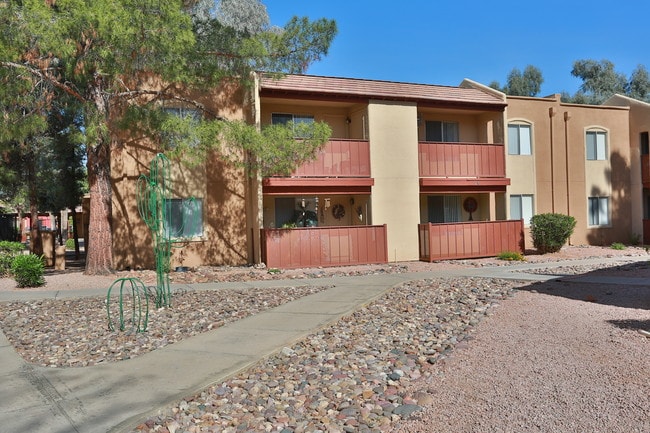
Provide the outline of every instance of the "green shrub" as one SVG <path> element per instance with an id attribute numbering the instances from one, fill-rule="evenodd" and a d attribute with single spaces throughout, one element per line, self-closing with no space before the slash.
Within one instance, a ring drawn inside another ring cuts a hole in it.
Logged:
<path id="1" fill-rule="evenodd" d="M 42 256 L 39 256 L 32 254 L 16 256 L 12 264 L 11 269 L 13 275 L 19 287 L 38 287 L 45 284 L 44 273 L 44 264 Z"/>
<path id="2" fill-rule="evenodd" d="M 611 244 L 611 248 L 617 250 L 623 250 L 627 247 L 622 243 L 618 242 L 615 242 Z"/>
<path id="3" fill-rule="evenodd" d="M 21 254 L 24 248 L 23 244 L 19 242 L 0 241 L 0 277 L 4 277 L 9 275 L 11 270 L 11 266 L 15 257 Z"/>
<path id="4" fill-rule="evenodd" d="M 497 258 L 501 260 L 514 261 L 523 261 L 525 260 L 524 255 L 519 252 L 513 251 L 505 251 L 498 254 Z"/>
<path id="5" fill-rule="evenodd" d="M 551 213 L 534 215 L 531 219 L 530 228 L 534 247 L 542 254 L 556 252 L 560 250 L 572 234 L 576 224 L 575 218 L 567 215 Z"/>
<path id="6" fill-rule="evenodd" d="M 73 238 L 68 238 L 65 243 L 66 249 L 75 249 L 75 242 Z"/>

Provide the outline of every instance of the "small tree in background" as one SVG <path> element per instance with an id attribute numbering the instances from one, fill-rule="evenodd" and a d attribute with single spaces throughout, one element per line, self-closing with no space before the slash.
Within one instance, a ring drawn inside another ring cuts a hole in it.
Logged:
<path id="1" fill-rule="evenodd" d="M 534 247 L 542 254 L 555 252 L 559 251 L 573 233 L 576 223 L 575 218 L 567 215 L 551 213 L 534 215 L 531 219 L 530 229 Z"/>

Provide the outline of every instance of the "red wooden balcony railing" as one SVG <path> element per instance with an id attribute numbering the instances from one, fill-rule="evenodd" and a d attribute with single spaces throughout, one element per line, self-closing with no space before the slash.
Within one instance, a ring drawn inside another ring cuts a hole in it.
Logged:
<path id="1" fill-rule="evenodd" d="M 270 268 L 285 268 L 324 267 L 367 264 L 386 263 L 388 259 L 387 244 L 387 225 L 379 226 L 354 226 L 318 227 L 287 229 L 261 229 L 261 243 L 262 261 Z"/>
<path id="2" fill-rule="evenodd" d="M 437 177 L 486 178 L 505 177 L 505 152 L 503 144 L 454 143 L 419 142 L 419 177 Z"/>
<path id="3" fill-rule="evenodd" d="M 438 224 L 422 224 L 418 225 L 419 241 L 419 251 L 420 260 L 431 262 L 437 260 L 486 257 L 495 256 L 506 251 L 525 253 L 525 242 L 523 226 L 523 220 L 506 220 L 500 221 L 466 222 Z"/>
<path id="4" fill-rule="evenodd" d="M 319 153 L 317 159 L 302 165 L 291 175 L 295 177 L 370 177 L 370 151 L 369 142 L 365 140 L 334 139 L 329 141 Z"/>

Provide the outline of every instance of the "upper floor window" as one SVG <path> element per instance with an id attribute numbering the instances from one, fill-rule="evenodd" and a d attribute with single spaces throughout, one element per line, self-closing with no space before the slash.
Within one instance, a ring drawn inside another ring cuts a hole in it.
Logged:
<path id="1" fill-rule="evenodd" d="M 531 127 L 532 126 L 524 124 L 508 124 L 508 153 L 511 155 L 531 155 L 532 149 L 531 142 L 532 144 Z"/>
<path id="2" fill-rule="evenodd" d="M 459 127 L 457 122 L 429 121 L 425 121 L 425 127 L 426 141 L 439 142 L 459 142 Z"/>
<path id="3" fill-rule="evenodd" d="M 607 160 L 607 133 L 602 131 L 586 131 L 586 150 L 587 160 Z"/>
<path id="4" fill-rule="evenodd" d="M 295 137 L 305 137 L 307 133 L 304 128 L 304 126 L 310 126 L 314 124 L 314 115 L 300 115 L 285 113 L 272 113 L 272 124 L 277 125 L 288 125 L 290 122 L 293 126 Z"/>
<path id="5" fill-rule="evenodd" d="M 167 123 L 161 132 L 161 135 L 165 143 L 172 148 L 176 147 L 181 143 L 185 142 L 191 146 L 196 146 L 199 142 L 195 129 L 201 118 L 201 113 L 196 109 L 184 107 L 163 107 L 165 113 L 174 117 L 175 121 Z"/>

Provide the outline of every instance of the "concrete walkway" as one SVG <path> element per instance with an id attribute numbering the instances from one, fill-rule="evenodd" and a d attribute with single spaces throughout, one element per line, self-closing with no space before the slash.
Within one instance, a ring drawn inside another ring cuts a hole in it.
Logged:
<path id="1" fill-rule="evenodd" d="M 334 284 L 332 288 L 294 301 L 214 330 L 125 361 L 82 368 L 46 368 L 26 364 L 0 332 L 0 431 L 11 433 L 123 432 L 129 430 L 162 407 L 196 393 L 209 385 L 223 381 L 229 377 L 377 298 L 396 285 L 410 280 L 451 276 L 478 276 L 541 281 L 557 278 L 557 275 L 526 274 L 526 269 L 623 261 L 648 261 L 648 256 L 605 259 L 577 260 L 562 262 L 462 269 L 450 271 L 375 275 L 352 277 L 335 277 L 327 279 L 255 281 L 236 283 L 214 283 L 179 286 L 199 290 L 211 290 L 217 288 L 250 288 L 295 285 L 297 281 L 302 285 Z M 104 296 L 107 288 L 76 291 L 54 292 L 0 292 L 0 301 L 97 295 Z M 648 284 L 646 280 L 625 278 L 606 281 L 599 277 L 598 283 L 623 284 Z"/>

